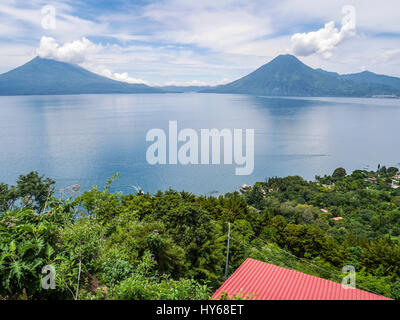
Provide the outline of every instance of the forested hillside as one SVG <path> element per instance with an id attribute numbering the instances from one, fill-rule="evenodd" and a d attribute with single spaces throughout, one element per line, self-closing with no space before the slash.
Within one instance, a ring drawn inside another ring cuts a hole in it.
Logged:
<path id="1" fill-rule="evenodd" d="M 315 181 L 306 181 L 298 176 L 268 179 L 244 190 L 217 197 L 198 196 L 185 192 L 170 190 L 152 195 L 141 192 L 126 195 L 110 192 L 110 185 L 117 176 L 109 180 L 103 188 L 96 187 L 81 194 L 76 186 L 65 188 L 59 197 L 54 196 L 54 181 L 35 172 L 20 177 L 15 186 L 0 184 L 0 297 L 7 299 L 208 299 L 224 280 L 224 275 L 228 222 L 231 226 L 229 270 L 230 274 L 248 257 L 304 272 L 340 282 L 343 276 L 341 272 L 344 265 L 353 265 L 357 272 L 356 283 L 359 288 L 400 300 L 400 189 L 398 183 L 397 168 L 382 168 L 375 172 L 358 170 L 349 175 L 342 168 L 336 169 L 332 176 L 316 177 Z M 56 289 L 43 290 L 41 285 L 42 268 L 47 265 L 55 266 L 56 273 Z"/>

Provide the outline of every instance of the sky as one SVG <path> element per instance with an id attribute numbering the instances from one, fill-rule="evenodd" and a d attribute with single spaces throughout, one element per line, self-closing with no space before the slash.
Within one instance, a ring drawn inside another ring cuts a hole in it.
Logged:
<path id="1" fill-rule="evenodd" d="M 397 16 L 400 11 L 400 0 L 377 1 L 373 0 L 333 1 L 309 0 L 249 0 L 245 1 L 225 0 L 163 0 L 157 1 L 129 0 L 53 0 L 0 0 L 0 74 L 27 62 L 36 56 L 78 64 L 96 73 L 121 81 L 154 85 L 217 85 L 235 80 L 251 72 L 280 54 L 293 54 L 309 66 L 342 73 L 357 73 L 365 70 L 400 77 L 400 21 Z"/>

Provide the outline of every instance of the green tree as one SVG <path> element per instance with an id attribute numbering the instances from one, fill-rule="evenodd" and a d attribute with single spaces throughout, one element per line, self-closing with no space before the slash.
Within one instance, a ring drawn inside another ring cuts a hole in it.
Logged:
<path id="1" fill-rule="evenodd" d="M 387 170 L 387 174 L 391 176 L 392 176 L 398 173 L 399 171 L 399 169 L 395 167 L 389 167 Z"/>
<path id="2" fill-rule="evenodd" d="M 250 191 L 248 194 L 247 201 L 248 203 L 258 209 L 262 209 L 263 208 L 263 204 L 264 196 L 262 188 L 259 184 L 256 184 Z"/>
<path id="3" fill-rule="evenodd" d="M 340 167 L 340 168 L 335 169 L 332 175 L 332 177 L 336 179 L 338 178 L 342 178 L 346 176 L 347 174 L 346 170 L 345 169 Z"/>
<path id="4" fill-rule="evenodd" d="M 54 187 L 55 181 L 49 178 L 44 178 L 45 175 L 39 176 L 38 172 L 31 172 L 26 175 L 20 175 L 17 181 L 17 191 L 18 195 L 21 199 L 24 206 L 31 208 L 39 212 L 43 210 L 46 203 L 52 195 L 54 191 Z"/>
<path id="5" fill-rule="evenodd" d="M 14 208 L 14 205 L 18 198 L 18 194 L 17 189 L 13 186 L 9 187 L 9 185 L 2 183 L 0 183 L 0 212 L 4 212 L 6 211 Z"/>

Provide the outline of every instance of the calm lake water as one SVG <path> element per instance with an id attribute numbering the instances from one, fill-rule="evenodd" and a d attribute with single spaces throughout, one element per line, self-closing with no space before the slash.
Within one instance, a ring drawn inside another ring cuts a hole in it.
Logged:
<path id="1" fill-rule="evenodd" d="M 379 163 L 388 166 L 400 166 L 400 100 L 337 98 L 276 98 L 249 96 L 187 93 L 180 94 L 45 96 L 0 97 L 0 181 L 13 184 L 19 175 L 35 170 L 56 180 L 57 188 L 78 184 L 85 190 L 94 185 L 103 186 L 108 178 L 120 171 L 121 177 L 113 186 L 113 190 L 119 190 L 125 193 L 134 192 L 133 186 L 139 185 L 142 189 L 153 193 L 160 189 L 172 188 L 202 194 L 218 191 L 220 193 L 237 190 L 241 184 L 249 184 L 274 176 L 300 175 L 308 179 L 313 179 L 315 175 L 331 174 L 336 167 L 344 167 L 349 171 L 366 168 L 375 169 Z M 149 165 L 146 160 L 146 150 L 151 143 L 145 141 L 146 133 L 153 128 L 161 128 L 167 131 L 169 120 L 178 120 L 178 130 L 185 128 L 202 129 L 255 129 L 255 166 L 252 176 L 235 176 L 235 165 Z"/>

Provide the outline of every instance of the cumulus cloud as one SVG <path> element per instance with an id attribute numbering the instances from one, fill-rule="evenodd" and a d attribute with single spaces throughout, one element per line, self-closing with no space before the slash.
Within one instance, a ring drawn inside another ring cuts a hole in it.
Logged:
<path id="1" fill-rule="evenodd" d="M 85 68 L 97 74 L 119 81 L 134 84 L 147 84 L 147 82 L 141 79 L 130 77 L 128 72 L 116 73 L 103 66 L 99 66 L 94 63 L 94 55 L 102 49 L 102 46 L 94 43 L 84 37 L 81 39 L 65 43 L 61 45 L 53 38 L 43 36 L 40 41 L 40 45 L 36 52 L 37 55 L 42 58 L 53 59 L 59 61 L 78 64 L 82 65 Z"/>
<path id="2" fill-rule="evenodd" d="M 349 6 L 345 6 L 342 11 L 345 15 L 342 21 L 342 26 L 340 31 L 335 26 L 335 22 L 331 21 L 325 24 L 325 26 L 317 31 L 306 33 L 296 33 L 291 38 L 292 49 L 295 54 L 301 56 L 308 56 L 315 53 L 320 54 L 325 58 L 329 59 L 332 55 L 332 51 L 345 40 L 355 36 L 355 11 L 353 7 Z"/>
<path id="3" fill-rule="evenodd" d="M 130 77 L 128 73 L 126 72 L 120 73 L 116 73 L 111 70 L 110 69 L 103 66 L 95 66 L 91 64 L 83 64 L 83 68 L 84 67 L 92 72 L 103 76 L 117 81 L 125 82 L 133 84 L 145 84 L 149 85 L 150 84 L 146 81 L 141 79 Z"/>
<path id="4" fill-rule="evenodd" d="M 81 40 L 77 40 L 60 45 L 54 38 L 48 37 L 43 36 L 40 41 L 40 45 L 36 52 L 39 57 L 44 58 L 52 59 L 64 62 L 75 63 L 79 64 L 88 61 L 90 57 L 101 49 L 101 46 L 93 43 L 89 40 L 83 37 Z"/>

